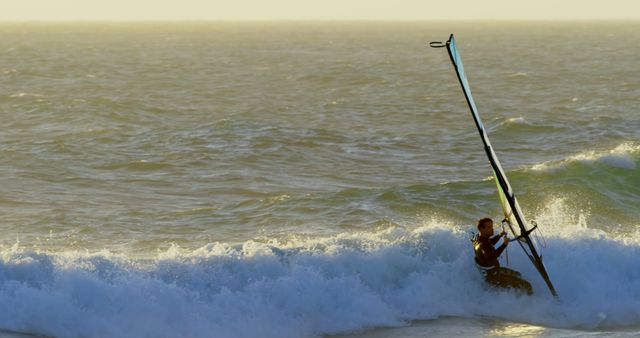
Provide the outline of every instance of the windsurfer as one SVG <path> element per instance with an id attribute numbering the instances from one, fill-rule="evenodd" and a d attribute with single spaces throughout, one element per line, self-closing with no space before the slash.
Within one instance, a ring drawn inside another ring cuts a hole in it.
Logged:
<path id="1" fill-rule="evenodd" d="M 473 241 L 476 263 L 485 276 L 485 280 L 489 283 L 496 286 L 504 288 L 512 288 L 524 291 L 530 295 L 533 293 L 531 284 L 522 278 L 520 273 L 514 270 L 500 266 L 498 258 L 510 243 L 505 230 L 494 236 L 493 220 L 489 218 L 483 218 L 478 221 L 477 227 L 480 233 L 474 237 Z M 496 248 L 493 246 L 504 236 L 503 244 Z"/>

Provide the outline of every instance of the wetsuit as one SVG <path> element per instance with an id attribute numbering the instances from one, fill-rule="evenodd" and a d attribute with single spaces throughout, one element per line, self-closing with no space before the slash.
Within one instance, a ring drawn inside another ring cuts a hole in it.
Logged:
<path id="1" fill-rule="evenodd" d="M 499 264 L 498 258 L 507 246 L 503 244 L 497 249 L 493 246 L 498 242 L 501 236 L 497 235 L 490 238 L 484 237 L 478 234 L 474 239 L 474 243 L 475 259 L 477 264 L 485 268 L 489 268 L 500 267 L 500 262 Z"/>
<path id="2" fill-rule="evenodd" d="M 513 288 L 525 291 L 529 294 L 532 294 L 532 288 L 529 282 L 522 279 L 519 272 L 507 268 L 501 267 L 498 258 L 507 246 L 503 244 L 496 249 L 494 246 L 499 240 L 501 236 L 497 235 L 490 238 L 484 237 L 477 234 L 473 240 L 475 255 L 475 260 L 480 269 L 484 272 L 486 281 L 496 286 L 506 288 Z"/>

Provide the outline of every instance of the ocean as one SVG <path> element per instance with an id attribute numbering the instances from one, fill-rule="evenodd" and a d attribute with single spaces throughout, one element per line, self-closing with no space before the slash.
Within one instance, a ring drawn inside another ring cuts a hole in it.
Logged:
<path id="1" fill-rule="evenodd" d="M 535 337 L 638 336 L 640 325 L 640 22 L 294 22 L 0 23 L 0 331 L 49 337 L 342 337 L 509 336 Z M 525 215 L 539 224 L 542 256 L 560 297 L 554 300 L 519 246 L 510 245 L 502 263 L 521 272 L 534 286 L 533 297 L 488 288 L 474 265 L 470 236 L 479 217 L 503 218 L 491 170 L 446 51 L 427 47 L 430 41 L 444 41 L 454 32 L 479 112 Z"/>

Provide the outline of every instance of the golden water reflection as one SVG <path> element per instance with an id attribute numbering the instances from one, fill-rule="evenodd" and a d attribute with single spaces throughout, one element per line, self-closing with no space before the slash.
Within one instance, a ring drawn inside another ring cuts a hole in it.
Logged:
<path id="1" fill-rule="evenodd" d="M 510 323 L 505 325 L 497 325 L 491 328 L 489 332 L 488 331 L 488 336 L 493 337 L 524 337 L 538 337 L 542 336 L 546 332 L 546 328 L 538 326 L 523 324 Z"/>

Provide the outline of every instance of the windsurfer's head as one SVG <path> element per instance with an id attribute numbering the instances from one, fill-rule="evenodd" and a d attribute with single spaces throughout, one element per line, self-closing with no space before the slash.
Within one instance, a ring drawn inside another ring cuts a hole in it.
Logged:
<path id="1" fill-rule="evenodd" d="M 486 237 L 488 236 L 492 236 L 493 234 L 493 222 L 491 218 L 483 218 L 478 221 L 477 226 L 478 229 L 481 235 Z"/>

